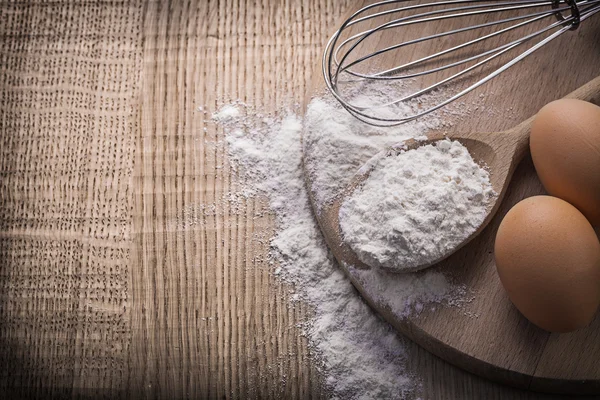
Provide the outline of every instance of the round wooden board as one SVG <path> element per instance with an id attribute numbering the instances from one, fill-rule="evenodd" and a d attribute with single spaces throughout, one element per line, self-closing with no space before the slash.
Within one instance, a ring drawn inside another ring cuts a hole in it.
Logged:
<path id="1" fill-rule="evenodd" d="M 497 277 L 493 255 L 493 244 L 498 225 L 511 206 L 524 198 L 544 192 L 535 172 L 530 158 L 526 157 L 516 171 L 505 198 L 496 216 L 480 236 L 446 260 L 432 267 L 444 272 L 473 291 L 475 299 L 468 305 L 469 315 L 458 307 L 440 307 L 424 311 L 417 317 L 398 319 L 392 310 L 374 300 L 375 293 L 367 293 L 360 284 L 358 277 L 346 270 L 356 287 L 369 304 L 402 333 L 441 358 L 468 371 L 492 380 L 522 388 L 552 393 L 575 394 L 600 394 L 600 313 L 588 327 L 569 334 L 551 334 L 538 328 L 526 320 L 509 301 Z M 460 119 L 453 127 L 444 129 L 448 133 L 477 131 L 498 132 L 508 129 L 534 114 L 546 103 L 563 96 L 600 74 L 600 14 L 584 22 L 579 30 L 567 33 L 464 99 L 465 104 L 479 103 L 479 110 L 472 110 L 467 118 Z M 325 90 L 321 70 L 317 68 L 311 91 L 307 94 L 307 100 Z M 338 243 L 323 229 L 327 241 L 336 256 L 341 258 Z M 402 31 L 388 31 L 396 43 L 402 39 Z M 325 213 L 316 212 L 321 228 L 326 226 Z M 311 180 L 307 177 L 309 189 L 315 203 Z M 481 93 L 487 94 L 483 99 L 479 97 Z M 415 29 L 422 29 L 422 25 L 417 25 Z"/>

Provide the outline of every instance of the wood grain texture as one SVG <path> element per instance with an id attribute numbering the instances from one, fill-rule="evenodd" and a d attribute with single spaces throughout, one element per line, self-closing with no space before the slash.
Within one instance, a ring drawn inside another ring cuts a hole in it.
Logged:
<path id="1" fill-rule="evenodd" d="M 269 238 L 274 222 L 261 203 L 253 199 L 234 204 L 228 200 L 228 193 L 239 189 L 222 143 L 223 131 L 208 120 L 219 104 L 237 98 L 270 112 L 296 100 L 289 93 L 302 93 L 323 36 L 320 31 L 344 4 L 334 6 L 315 2 L 298 3 L 294 2 L 180 2 L 148 2 L 145 11 L 143 73 L 141 86 L 142 114 L 135 173 L 134 230 L 136 249 L 132 280 L 134 297 L 132 323 L 134 339 L 131 353 L 136 360 L 131 379 L 133 391 L 141 390 L 146 398 L 182 397 L 201 398 L 318 398 L 324 396 L 321 380 L 309 358 L 306 340 L 297 326 L 310 312 L 305 306 L 288 302 L 288 289 L 275 282 L 267 258 Z M 199 105 L 207 108 L 208 114 L 198 111 Z"/>
<path id="2" fill-rule="evenodd" d="M 347 271 L 357 288 L 372 306 L 400 331 L 437 355 L 469 371 L 494 380 L 520 387 L 550 392 L 588 394 L 600 394 L 598 323 L 600 316 L 590 326 L 571 334 L 550 334 L 529 323 L 508 301 L 495 271 L 493 248 L 495 233 L 502 218 L 512 205 L 526 197 L 544 192 L 529 158 L 518 169 L 496 216 L 487 228 L 476 232 L 478 237 L 447 259 L 436 264 L 431 268 L 447 272 L 454 281 L 473 290 L 476 296 L 467 313 L 457 308 L 437 308 L 406 319 L 398 318 L 401 312 L 374 300 L 378 295 L 364 287 L 359 276 Z M 408 141 L 407 148 L 414 148 L 447 136 L 462 141 L 478 162 L 482 161 L 489 167 L 493 186 L 498 193 L 505 193 L 507 180 L 527 149 L 529 125 L 536 108 L 559 97 L 555 95 L 559 89 L 566 95 L 576 81 L 595 78 L 600 64 L 600 19 L 589 20 L 575 36 L 565 35 L 484 86 L 481 93 L 489 93 L 480 112 L 471 113 L 469 117 L 458 121 L 452 128 L 429 134 L 430 140 L 424 142 Z M 337 198 L 322 205 L 317 217 L 329 246 L 342 264 L 361 269 L 371 268 L 360 261 L 348 245 L 343 242 L 339 225 L 339 210 L 342 202 L 368 175 L 361 174 L 356 176 Z M 406 53 L 390 52 L 378 62 L 387 68 L 425 56 L 463 42 L 464 38 L 453 42 L 426 42 Z M 383 33 L 378 39 L 378 49 L 416 37 L 432 33 L 427 25 L 417 25 L 407 30 L 393 29 Z M 567 96 L 599 103 L 600 77 Z M 438 21 L 439 31 L 452 30 L 468 24 L 466 22 Z M 462 101 L 464 105 L 476 102 L 480 91 L 467 95 Z M 309 96 L 323 91 L 324 82 L 316 80 Z M 501 110 L 511 111 L 511 120 L 527 120 L 512 129 L 511 122 Z M 501 44 L 495 42 L 479 49 L 489 49 Z M 557 79 L 541 81 L 543 75 L 551 75 Z M 382 23 L 380 19 L 369 23 L 370 28 Z M 559 63 L 552 54 L 561 54 Z M 431 84 L 437 79 L 430 79 L 425 85 Z M 478 37 L 472 34 L 466 40 Z M 313 205 L 316 197 L 313 191 Z"/>
<path id="3" fill-rule="evenodd" d="M 224 135 L 197 106 L 215 110 L 219 102 L 238 98 L 273 111 L 288 103 L 301 101 L 322 46 L 336 22 L 352 1 L 174 1 L 162 2 L 0 2 L 0 171 L 2 175 L 0 203 L 0 398 L 327 398 L 321 377 L 298 326 L 312 311 L 302 304 L 288 302 L 289 290 L 271 275 L 266 253 L 274 222 L 260 201 L 230 202 L 221 196 L 238 185 L 219 140 Z M 536 399 L 539 395 L 491 383 L 455 368 L 414 344 L 406 350 L 411 371 L 423 380 L 422 399 Z"/>
<path id="4" fill-rule="evenodd" d="M 83 1 L 45 3 L 1 2 L 0 7 L 0 180 L 0 391 L 19 389 L 37 398 L 78 397 L 92 388 L 96 390 L 122 390 L 126 385 L 130 331 L 131 288 L 129 279 L 132 199 L 131 185 L 138 115 L 138 84 L 141 56 L 141 3 L 133 1 L 115 1 L 102 4 Z"/>

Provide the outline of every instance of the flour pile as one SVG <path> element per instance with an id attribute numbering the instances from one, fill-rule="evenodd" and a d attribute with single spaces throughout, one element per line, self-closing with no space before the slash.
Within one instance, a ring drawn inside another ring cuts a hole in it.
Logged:
<path id="1" fill-rule="evenodd" d="M 266 118 L 244 106 L 240 117 L 230 117 L 237 113 L 229 108 L 226 113 L 228 122 L 224 126 L 230 155 L 245 181 L 247 195 L 261 194 L 266 196 L 277 221 L 276 232 L 271 241 L 272 255 L 277 265 L 277 276 L 293 284 L 300 299 L 314 306 L 314 318 L 307 322 L 305 330 L 313 352 L 321 361 L 326 382 L 333 395 L 345 398 L 405 398 L 415 391 L 419 384 L 419 380 L 412 377 L 407 365 L 405 340 L 373 312 L 360 297 L 348 279 L 332 259 L 314 219 L 306 189 L 302 166 L 302 120 L 291 112 L 280 118 Z M 406 133 L 395 131 L 386 137 L 381 131 L 360 132 L 353 117 L 330 100 L 315 99 L 305 120 L 312 133 L 308 137 L 309 146 L 321 141 L 328 144 L 325 157 L 317 163 L 327 163 L 326 176 L 319 176 L 318 181 L 321 188 L 319 199 L 326 200 L 353 175 L 357 167 L 382 147 L 400 137 L 417 136 L 426 127 L 413 128 Z M 380 271 L 370 271 L 371 275 L 363 277 L 365 283 L 372 283 L 371 290 L 378 290 L 382 279 L 389 284 L 399 283 L 385 292 L 393 298 L 381 298 L 381 304 L 386 307 L 394 306 L 403 315 L 422 310 L 430 302 L 447 302 L 463 293 L 439 273 L 409 274 L 402 278 L 387 279 Z M 345 140 L 336 147 L 336 138 Z M 311 172 L 315 163 L 306 165 Z M 221 120 L 222 113 L 216 113 L 216 119 Z M 359 143 L 358 148 L 347 140 Z"/>
<path id="2" fill-rule="evenodd" d="M 446 139 L 438 142 L 394 155 L 378 158 L 366 180 L 343 203 L 340 209 L 340 225 L 344 239 L 362 261 L 369 265 L 388 268 L 400 272 L 413 270 L 420 266 L 431 264 L 447 256 L 480 226 L 487 214 L 487 208 L 495 194 L 489 179 L 489 173 L 474 161 L 466 148 L 459 142 Z"/>

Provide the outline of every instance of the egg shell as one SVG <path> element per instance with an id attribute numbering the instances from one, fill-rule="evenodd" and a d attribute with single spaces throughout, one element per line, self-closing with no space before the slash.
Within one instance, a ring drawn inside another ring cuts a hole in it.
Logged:
<path id="1" fill-rule="evenodd" d="M 596 226 L 600 226 L 600 107 L 588 102 L 572 99 L 561 99 L 548 104 L 541 109 L 534 119 L 531 130 L 530 143 L 531 154 L 538 176 L 549 194 L 563 199 L 575 206 Z"/>
<path id="2" fill-rule="evenodd" d="M 520 312 L 533 323 L 543 329 L 554 332 L 568 332 L 585 326 L 592 320 L 600 304 L 600 243 L 593 228 L 588 221 L 575 207 L 560 199 L 549 196 L 534 196 L 519 202 L 505 216 L 498 229 L 495 244 L 495 255 L 497 270 L 501 281 L 510 299 Z"/>

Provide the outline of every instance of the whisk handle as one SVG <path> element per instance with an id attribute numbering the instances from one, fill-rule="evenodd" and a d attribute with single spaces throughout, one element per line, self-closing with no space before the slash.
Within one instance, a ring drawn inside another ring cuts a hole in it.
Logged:
<path id="1" fill-rule="evenodd" d="M 511 130 L 510 133 L 514 141 L 515 147 L 515 153 L 514 161 L 519 162 L 524 156 L 528 150 L 530 130 L 535 116 L 534 115 Z M 590 102 L 600 106 L 600 75 L 582 86 L 565 96 L 564 99 L 576 99 Z"/>

